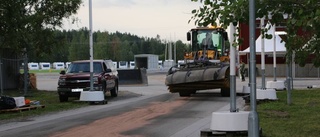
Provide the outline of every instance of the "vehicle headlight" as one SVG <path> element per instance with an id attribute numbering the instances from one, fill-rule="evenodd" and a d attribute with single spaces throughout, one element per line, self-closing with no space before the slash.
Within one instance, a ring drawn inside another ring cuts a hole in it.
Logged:
<path id="1" fill-rule="evenodd" d="M 58 85 L 66 85 L 65 80 L 66 82 L 65 78 L 59 78 L 58 83 Z"/>
<path id="2" fill-rule="evenodd" d="M 95 84 L 99 84 L 99 80 L 98 77 L 93 77 L 93 83 Z"/>

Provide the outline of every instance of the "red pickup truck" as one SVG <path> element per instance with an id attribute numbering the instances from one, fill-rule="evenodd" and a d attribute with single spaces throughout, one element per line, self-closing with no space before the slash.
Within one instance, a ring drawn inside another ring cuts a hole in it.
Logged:
<path id="1" fill-rule="evenodd" d="M 60 103 L 61 102 L 66 102 L 68 101 L 68 97 L 80 97 L 80 93 L 83 91 L 89 91 L 90 89 L 90 60 L 81 60 L 77 61 L 73 61 L 70 65 L 67 71 L 61 71 L 60 74 L 61 74 L 58 81 L 58 85 L 57 89 L 59 96 Z M 113 64 L 111 60 L 93 60 L 93 81 L 94 85 L 93 87 L 94 91 L 99 91 L 110 92 L 111 96 L 113 97 L 117 97 L 118 93 L 118 85 L 119 81 L 117 69 L 116 68 Z"/>

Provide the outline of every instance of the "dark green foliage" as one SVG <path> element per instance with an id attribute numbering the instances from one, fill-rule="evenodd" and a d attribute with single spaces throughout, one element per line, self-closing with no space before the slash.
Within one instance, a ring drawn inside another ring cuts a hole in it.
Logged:
<path id="1" fill-rule="evenodd" d="M 0 0 L 0 33 L 0 49 L 9 48 L 15 50 L 18 54 L 22 52 L 22 49 L 26 48 L 28 52 L 37 56 L 41 57 L 51 53 L 55 49 L 61 45 L 60 41 L 61 37 L 55 37 L 58 36 L 54 34 L 56 28 L 61 27 L 63 18 L 68 18 L 77 12 L 81 3 L 81 0 L 18 0 Z"/>
<path id="2" fill-rule="evenodd" d="M 73 23 L 78 20 L 71 15 L 76 14 L 82 2 L 81 0 L 0 0 L 0 50 L 9 49 L 16 52 L 17 56 L 22 54 L 26 48 L 29 62 L 64 62 L 82 59 L 89 59 L 89 32 L 87 28 L 83 28 L 79 30 L 74 30 L 64 31 L 58 30 L 62 25 L 64 18 L 71 19 Z M 102 32 L 98 31 L 93 33 L 94 49 L 94 58 L 108 58 L 116 61 L 125 60 L 127 61 L 132 60 L 135 54 L 156 54 L 164 57 L 165 44 L 161 42 L 160 36 L 153 38 L 138 37 L 138 36 L 126 33 L 114 32 L 116 33 Z M 183 44 L 181 48 L 185 47 Z"/>
<path id="3" fill-rule="evenodd" d="M 159 60 L 164 60 L 165 50 L 165 43 L 161 42 L 160 36 L 157 36 L 157 38 L 152 38 L 138 37 L 138 36 L 126 33 L 122 33 L 118 32 L 112 33 L 106 31 L 104 32 L 99 31 L 93 33 L 93 40 L 94 59 L 111 59 L 115 61 L 134 61 L 134 55 L 139 54 L 154 54 L 159 55 Z M 68 56 L 68 61 L 78 60 L 83 59 L 89 59 L 89 36 L 86 34 L 90 34 L 86 28 L 83 28 L 79 30 L 63 31 L 61 35 L 67 35 L 68 37 L 65 42 L 65 49 L 68 50 L 68 54 L 62 56 Z M 185 44 L 180 40 L 176 42 L 177 48 L 177 59 L 182 61 L 184 52 L 187 48 L 186 44 Z"/>
<path id="4" fill-rule="evenodd" d="M 320 53 L 319 46 L 320 32 L 318 28 L 320 27 L 320 4 L 319 0 L 304 0 L 300 1 L 294 0 L 255 0 L 255 12 L 256 18 L 264 18 L 268 20 L 273 24 L 281 24 L 286 26 L 287 37 L 283 40 L 286 42 L 287 52 L 287 57 L 290 57 L 294 52 L 303 53 L 298 56 L 295 56 L 295 61 L 301 65 L 304 65 L 306 61 L 311 60 L 315 66 L 320 66 Z M 248 24 L 249 18 L 249 0 L 190 0 L 196 2 L 200 2 L 204 5 L 198 8 L 191 11 L 193 15 L 190 21 L 194 20 L 195 24 L 201 26 L 216 25 L 215 21 L 219 20 L 221 26 L 225 28 L 231 23 L 235 23 L 235 22 Z M 242 44 L 240 39 L 236 39 L 235 43 Z M 310 54 L 314 54 L 313 58 L 308 58 Z M 267 38 L 272 38 L 269 36 L 264 36 Z M 287 19 L 284 15 L 287 15 Z M 239 28 L 237 28 L 240 32 Z"/>

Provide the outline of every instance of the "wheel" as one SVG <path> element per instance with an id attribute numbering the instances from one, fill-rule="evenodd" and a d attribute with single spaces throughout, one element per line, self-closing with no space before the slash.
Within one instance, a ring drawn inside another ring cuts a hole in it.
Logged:
<path id="1" fill-rule="evenodd" d="M 180 91 L 179 93 L 180 97 L 190 97 L 191 93 L 189 92 L 184 91 Z"/>
<path id="2" fill-rule="evenodd" d="M 111 97 L 117 97 L 118 95 L 118 84 L 116 84 L 114 88 L 110 91 L 111 93 Z"/>
<path id="3" fill-rule="evenodd" d="M 230 68 L 228 68 L 225 73 L 224 86 L 225 87 L 221 88 L 221 93 L 220 93 L 222 97 L 230 97 Z"/>
<path id="4" fill-rule="evenodd" d="M 195 94 L 196 92 L 196 90 L 183 90 L 179 92 L 180 97 L 190 97 L 191 94 Z"/>
<path id="5" fill-rule="evenodd" d="M 67 102 L 68 100 L 68 96 L 60 95 L 59 96 L 59 101 L 62 102 Z"/>
<path id="6" fill-rule="evenodd" d="M 104 93 L 105 96 L 107 92 L 106 87 L 106 82 L 104 80 L 102 83 L 102 88 L 101 88 Z"/>
<path id="7" fill-rule="evenodd" d="M 221 88 L 221 96 L 224 97 L 230 97 L 230 88 Z"/>

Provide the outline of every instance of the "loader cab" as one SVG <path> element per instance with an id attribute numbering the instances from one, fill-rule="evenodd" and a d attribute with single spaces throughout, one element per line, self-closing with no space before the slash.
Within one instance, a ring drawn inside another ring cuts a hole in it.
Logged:
<path id="1" fill-rule="evenodd" d="M 196 52 L 198 56 L 206 56 L 211 59 L 217 59 L 222 56 L 223 56 L 226 50 L 226 41 L 228 41 L 228 37 L 227 33 L 224 29 L 220 28 L 200 27 L 197 28 L 191 29 L 187 34 L 187 40 L 192 42 L 191 43 L 191 51 Z"/>

